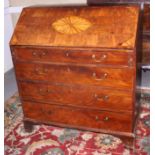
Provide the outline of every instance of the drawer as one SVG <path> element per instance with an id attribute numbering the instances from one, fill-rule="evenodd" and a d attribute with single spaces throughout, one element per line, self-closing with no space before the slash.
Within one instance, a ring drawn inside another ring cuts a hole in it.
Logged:
<path id="1" fill-rule="evenodd" d="M 90 85 L 94 85 L 108 87 L 132 89 L 133 88 L 134 78 L 134 70 L 130 68 L 115 68 L 95 67 L 74 66 L 66 65 L 52 65 L 33 63 L 21 63 L 17 62 L 15 67 L 16 71 L 17 79 L 22 80 L 35 80 L 58 83 L 68 83 L 72 84 L 74 83 L 79 84 Z"/>
<path id="2" fill-rule="evenodd" d="M 132 92 L 120 91 L 115 90 L 111 89 L 105 89 L 98 87 L 86 87 L 79 85 L 72 85 L 52 84 L 49 85 L 45 84 L 41 84 L 29 82 L 20 82 L 19 85 L 20 90 L 22 90 L 20 93 L 23 99 L 28 100 L 34 100 L 40 102 L 46 102 L 48 103 L 53 102 L 57 104 L 69 105 L 85 107 L 91 108 L 102 109 L 108 109 L 114 111 L 127 111 L 132 110 Z"/>
<path id="3" fill-rule="evenodd" d="M 36 103 L 28 102 L 23 102 L 23 106 L 24 114 L 25 118 L 33 119 L 41 122 L 56 123 L 64 124 L 73 126 L 78 127 L 93 128 L 109 130 L 117 131 L 121 132 L 131 132 L 132 130 L 132 113 L 118 113 L 103 111 L 95 110 L 91 110 L 79 108 L 74 108 L 62 106 L 45 104 Z"/>
<path id="4" fill-rule="evenodd" d="M 17 47 L 13 48 L 13 56 L 16 60 L 25 61 L 32 61 L 47 62 L 54 63 L 58 62 L 69 63 L 74 63 L 89 64 L 93 64 L 118 65 L 133 66 L 134 64 L 133 52 L 127 52 L 127 50 L 113 51 L 107 51 L 85 50 L 65 49 L 60 49 L 40 48 L 22 48 Z"/>

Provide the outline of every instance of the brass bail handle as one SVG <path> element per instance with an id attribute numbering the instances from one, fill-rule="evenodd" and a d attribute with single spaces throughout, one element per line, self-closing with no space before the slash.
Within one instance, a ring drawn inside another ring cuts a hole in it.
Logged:
<path id="1" fill-rule="evenodd" d="M 98 116 L 95 116 L 95 120 L 98 121 L 104 121 L 104 122 L 109 120 L 109 118 L 110 117 L 106 116 L 102 119 L 100 120 Z"/>
<path id="2" fill-rule="evenodd" d="M 107 73 L 104 73 L 102 77 L 101 78 L 97 77 L 96 73 L 94 71 L 93 76 L 95 79 L 95 80 L 100 81 L 106 79 L 108 75 Z"/>
<path id="3" fill-rule="evenodd" d="M 32 55 L 35 57 L 41 58 L 47 55 L 47 52 L 45 51 L 39 52 L 34 51 L 33 50 Z"/>
<path id="4" fill-rule="evenodd" d="M 48 73 L 48 69 L 46 68 L 37 68 L 36 66 L 35 71 L 36 73 L 40 75 L 44 75 Z"/>
<path id="5" fill-rule="evenodd" d="M 42 95 L 47 95 L 53 92 L 47 88 L 45 89 L 39 88 L 39 94 Z"/>
<path id="6" fill-rule="evenodd" d="M 100 62 L 104 61 L 107 57 L 107 56 L 108 55 L 104 54 L 98 59 L 97 60 L 95 53 L 94 55 L 93 53 L 92 58 L 95 62 Z"/>
<path id="7" fill-rule="evenodd" d="M 101 101 L 105 101 L 109 100 L 109 96 L 107 95 L 102 95 L 100 96 L 96 94 L 94 96 L 96 100 Z"/>

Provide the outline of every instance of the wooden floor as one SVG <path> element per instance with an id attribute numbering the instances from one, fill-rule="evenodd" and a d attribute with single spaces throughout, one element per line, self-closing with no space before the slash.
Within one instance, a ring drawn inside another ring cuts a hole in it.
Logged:
<path id="1" fill-rule="evenodd" d="M 5 101 L 11 97 L 14 93 L 18 91 L 17 84 L 15 78 L 14 69 L 9 70 L 7 73 L 4 74 L 4 99 Z M 142 87 L 147 88 L 151 87 L 150 86 L 150 72 L 148 69 L 147 71 L 143 72 L 145 71 L 142 71 Z"/>

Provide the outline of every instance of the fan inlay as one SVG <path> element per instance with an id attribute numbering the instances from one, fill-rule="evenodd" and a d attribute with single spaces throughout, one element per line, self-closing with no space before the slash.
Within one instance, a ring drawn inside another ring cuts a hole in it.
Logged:
<path id="1" fill-rule="evenodd" d="M 70 16 L 68 17 L 62 18 L 56 21 L 52 24 L 53 28 L 58 32 L 62 33 L 63 34 L 75 34 L 85 31 L 90 27 L 93 25 L 86 19 L 76 16 Z"/>

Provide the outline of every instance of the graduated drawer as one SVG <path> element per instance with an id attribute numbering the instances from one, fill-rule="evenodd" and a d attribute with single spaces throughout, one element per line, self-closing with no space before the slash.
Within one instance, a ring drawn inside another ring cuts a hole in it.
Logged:
<path id="1" fill-rule="evenodd" d="M 122 132 L 120 131 L 127 132 L 131 132 L 132 130 L 132 113 L 117 113 L 105 111 L 93 110 L 79 108 L 75 108 L 62 106 L 55 105 L 45 104 L 30 102 L 23 102 L 23 106 L 24 114 L 25 118 L 34 119 L 32 120 L 48 123 L 52 122 L 55 123 L 65 124 L 66 126 L 69 125 L 77 127 L 84 127 L 88 129 L 90 128 L 94 128 L 101 129 L 117 131 Z"/>
<path id="2" fill-rule="evenodd" d="M 103 51 L 91 50 L 71 49 L 65 49 L 37 48 L 30 48 L 14 47 L 12 51 L 13 56 L 16 60 L 25 61 L 33 61 L 48 62 L 52 63 L 53 62 L 75 63 L 90 64 L 101 64 L 112 65 L 116 65 L 133 66 L 134 62 L 133 54 L 135 53 L 127 50 L 119 50 L 121 51 L 115 50 L 117 51 L 107 50 Z"/>
<path id="3" fill-rule="evenodd" d="M 73 83 L 80 84 L 91 85 L 95 85 L 107 87 L 122 88 L 132 89 L 133 88 L 134 80 L 134 70 L 130 68 L 116 68 L 96 67 L 87 67 L 81 66 L 61 65 L 57 65 L 51 64 L 51 65 L 35 63 L 23 63 L 17 62 L 15 66 L 16 70 L 17 79 L 22 80 L 36 80 L 50 82 L 64 83 L 68 83 L 73 84 Z"/>
<path id="4" fill-rule="evenodd" d="M 46 102 L 48 103 L 53 102 L 57 104 L 70 105 L 84 107 L 100 109 L 108 109 L 114 111 L 127 111 L 132 110 L 132 92 L 120 91 L 115 90 L 111 89 L 105 89 L 98 87 L 86 87 L 78 85 L 72 85 L 52 84 L 43 84 L 28 82 L 19 82 L 19 87 L 21 91 L 20 93 L 23 99 L 28 100 L 34 100 L 40 102 Z"/>

